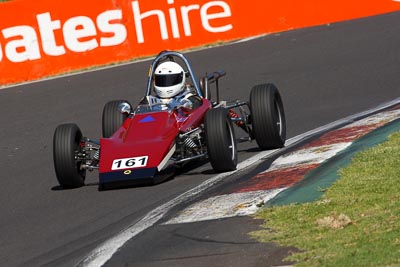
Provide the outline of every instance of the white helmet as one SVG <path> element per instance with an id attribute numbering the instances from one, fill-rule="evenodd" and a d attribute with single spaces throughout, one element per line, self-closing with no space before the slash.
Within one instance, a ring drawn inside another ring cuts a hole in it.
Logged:
<path id="1" fill-rule="evenodd" d="M 185 79 L 185 75 L 184 70 L 180 65 L 176 63 L 171 61 L 167 61 L 160 64 L 156 69 L 154 74 L 155 78 L 154 86 L 156 94 L 161 98 L 170 98 L 178 94 L 184 90 Z"/>

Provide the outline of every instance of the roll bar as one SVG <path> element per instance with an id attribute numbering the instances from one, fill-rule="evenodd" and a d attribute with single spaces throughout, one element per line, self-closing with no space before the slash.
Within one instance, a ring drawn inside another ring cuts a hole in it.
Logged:
<path id="1" fill-rule="evenodd" d="M 152 79 L 155 69 L 158 65 L 160 61 L 164 59 L 168 59 L 173 60 L 174 56 L 182 60 L 186 66 L 186 70 L 187 69 L 189 74 L 192 79 L 193 85 L 195 89 L 197 94 L 201 97 L 204 97 L 202 92 L 201 91 L 199 84 L 194 72 L 193 71 L 189 62 L 186 57 L 182 54 L 178 52 L 172 51 L 162 51 L 156 56 L 151 65 L 149 72 L 146 95 L 147 96 L 151 95 L 152 81 Z"/>

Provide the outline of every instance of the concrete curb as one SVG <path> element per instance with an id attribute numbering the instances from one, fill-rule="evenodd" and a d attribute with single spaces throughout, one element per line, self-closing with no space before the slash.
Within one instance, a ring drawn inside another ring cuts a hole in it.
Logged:
<path id="1" fill-rule="evenodd" d="M 279 157 L 263 171 L 249 179 L 239 187 L 226 194 L 215 196 L 193 204 L 182 211 L 175 217 L 169 220 L 166 224 L 183 223 L 254 214 L 261 206 L 282 205 L 315 200 L 323 194 L 323 190 L 331 185 L 337 178 L 337 170 L 346 165 L 356 152 L 383 142 L 392 133 L 400 130 L 400 105 L 396 105 L 388 109 L 352 122 L 341 127 L 327 132 L 317 138 L 295 150 Z"/>

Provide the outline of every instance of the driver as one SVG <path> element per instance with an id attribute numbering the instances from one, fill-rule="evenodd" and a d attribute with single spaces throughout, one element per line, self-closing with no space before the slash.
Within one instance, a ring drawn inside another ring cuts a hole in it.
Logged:
<path id="1" fill-rule="evenodd" d="M 178 63 L 170 61 L 162 63 L 158 65 L 154 73 L 154 88 L 157 96 L 163 105 L 167 106 L 172 109 L 177 108 L 182 108 L 185 110 L 191 110 L 196 108 L 201 105 L 201 101 L 200 97 L 193 93 L 189 84 L 185 84 L 186 78 L 185 71 Z"/>

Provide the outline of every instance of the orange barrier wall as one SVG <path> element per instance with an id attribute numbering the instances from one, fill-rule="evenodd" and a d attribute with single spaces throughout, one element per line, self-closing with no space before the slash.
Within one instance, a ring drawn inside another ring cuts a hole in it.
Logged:
<path id="1" fill-rule="evenodd" d="M 4 84 L 27 81 L 74 70 L 152 55 L 166 49 L 179 50 L 222 41 L 226 41 L 263 34 L 363 17 L 400 10 L 400 3 L 390 0 L 369 1 L 361 0 L 257 0 L 251 1 L 223 0 L 219 1 L 205 0 L 74 0 L 65 1 L 43 0 L 14 0 L 0 4 L 0 84 Z"/>

